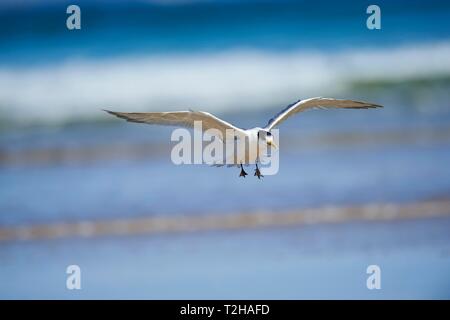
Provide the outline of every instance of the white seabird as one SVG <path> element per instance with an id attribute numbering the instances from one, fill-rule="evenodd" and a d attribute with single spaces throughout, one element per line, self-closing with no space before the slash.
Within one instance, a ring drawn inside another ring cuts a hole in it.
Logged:
<path id="1" fill-rule="evenodd" d="M 318 108 L 325 109 L 333 108 L 354 109 L 364 109 L 379 108 L 383 106 L 366 102 L 328 98 L 316 97 L 303 100 L 299 100 L 294 103 L 289 105 L 273 117 L 269 121 L 265 127 L 257 127 L 249 129 L 241 129 L 207 112 L 190 110 L 186 111 L 160 112 L 117 112 L 106 110 L 104 111 L 131 122 L 143 123 L 159 125 L 176 126 L 189 128 L 193 128 L 196 121 L 201 121 L 203 132 L 212 129 L 219 130 L 223 137 L 229 137 L 228 131 L 232 130 L 234 139 L 232 140 L 245 141 L 243 138 L 248 139 L 248 146 L 260 143 L 277 148 L 273 140 L 271 130 L 273 129 L 294 114 L 310 109 Z M 247 148 L 254 151 L 247 152 L 240 156 L 233 157 L 233 164 L 241 167 L 240 176 L 244 177 L 248 174 L 243 170 L 243 164 L 256 164 L 255 174 L 258 178 L 262 177 L 258 164 L 262 150 L 259 148 Z"/>

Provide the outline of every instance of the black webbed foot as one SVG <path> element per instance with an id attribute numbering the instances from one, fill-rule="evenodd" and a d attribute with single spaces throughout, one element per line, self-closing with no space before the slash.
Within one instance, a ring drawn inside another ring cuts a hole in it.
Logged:
<path id="1" fill-rule="evenodd" d="M 258 167 L 255 169 L 254 177 L 255 176 L 259 177 L 257 178 L 260 179 L 262 178 L 260 177 L 264 177 L 261 173 Z"/>
<path id="2" fill-rule="evenodd" d="M 244 177 L 244 179 L 246 175 L 248 175 L 244 170 L 242 164 L 241 165 L 241 171 L 239 175 L 239 177 Z"/>

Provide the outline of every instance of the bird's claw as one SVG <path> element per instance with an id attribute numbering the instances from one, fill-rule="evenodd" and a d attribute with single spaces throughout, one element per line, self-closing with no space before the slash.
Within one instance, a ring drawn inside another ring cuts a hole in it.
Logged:
<path id="1" fill-rule="evenodd" d="M 242 168 L 239 176 L 240 177 L 244 177 L 244 179 L 246 175 L 248 175 Z"/>
<path id="2" fill-rule="evenodd" d="M 262 178 L 260 177 L 264 177 L 261 173 L 259 169 L 257 167 L 255 170 L 254 176 L 257 176 L 259 180 L 260 179 Z"/>

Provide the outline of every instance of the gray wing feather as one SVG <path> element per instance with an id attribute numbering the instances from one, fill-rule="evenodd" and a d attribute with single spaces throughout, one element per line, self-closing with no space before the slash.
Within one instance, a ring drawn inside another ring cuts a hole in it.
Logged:
<path id="1" fill-rule="evenodd" d="M 202 130 L 205 131 L 211 129 L 216 129 L 220 131 L 225 139 L 227 129 L 233 130 L 235 136 L 236 135 L 245 134 L 245 131 L 237 127 L 236 127 L 225 121 L 220 119 L 209 113 L 200 111 L 186 111 L 164 112 L 119 112 L 104 110 L 105 111 L 120 118 L 124 119 L 130 122 L 143 123 L 157 125 L 176 126 L 188 128 L 194 128 L 194 121 L 201 121 L 202 125 Z"/>
<path id="2" fill-rule="evenodd" d="M 265 128 L 266 130 L 270 130 L 291 116 L 297 113 L 305 111 L 305 110 L 318 108 L 323 109 L 337 108 L 350 109 L 363 109 L 380 108 L 383 106 L 375 104 L 361 101 L 347 100 L 328 98 L 317 97 L 303 100 L 299 100 L 289 105 L 278 113 L 271 119 L 269 121 Z"/>

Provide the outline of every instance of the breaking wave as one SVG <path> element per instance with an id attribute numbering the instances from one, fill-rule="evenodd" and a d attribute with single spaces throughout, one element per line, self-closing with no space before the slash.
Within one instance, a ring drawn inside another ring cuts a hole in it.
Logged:
<path id="1" fill-rule="evenodd" d="M 128 111 L 183 109 L 201 109 L 219 113 L 246 110 L 252 111 L 265 108 L 276 108 L 298 98 L 332 95 L 338 97 L 371 98 L 365 94 L 373 87 L 379 89 L 379 84 L 384 84 L 384 89 L 396 89 L 395 84 L 411 81 L 419 85 L 436 84 L 438 88 L 443 88 L 441 94 L 448 95 L 450 72 L 450 41 L 431 44 L 410 45 L 393 48 L 371 48 L 349 49 L 337 52 L 310 51 L 276 52 L 239 50 L 235 49 L 221 53 L 172 55 L 130 56 L 97 60 L 75 59 L 55 64 L 46 64 L 30 67 L 0 66 L 0 117 L 3 123 L 21 124 L 33 122 L 50 123 L 61 123 L 74 118 L 88 120 L 104 117 L 100 110 L 106 108 Z M 442 105 L 442 101 L 437 104 L 446 109 L 449 103 Z M 431 100 L 436 95 L 427 95 Z"/>

